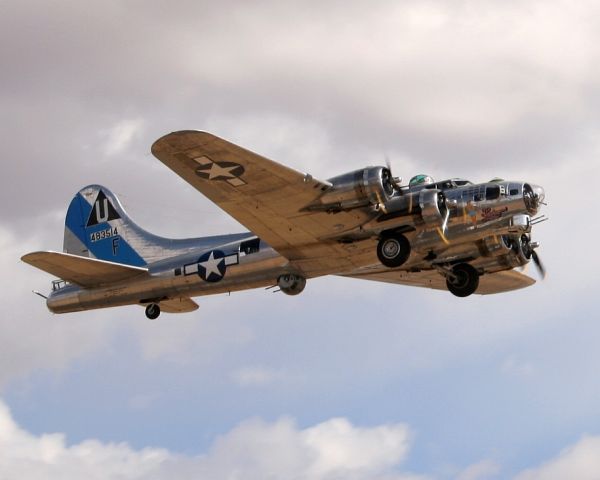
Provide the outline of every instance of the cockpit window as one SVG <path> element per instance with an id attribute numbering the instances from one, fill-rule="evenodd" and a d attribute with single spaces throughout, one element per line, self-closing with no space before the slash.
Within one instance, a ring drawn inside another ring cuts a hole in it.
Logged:
<path id="1" fill-rule="evenodd" d="M 428 175 L 421 174 L 415 176 L 410 179 L 409 184 L 410 187 L 420 185 L 429 185 L 434 183 L 434 181 L 432 177 Z"/>
<path id="2" fill-rule="evenodd" d="M 486 191 L 485 196 L 486 196 L 486 200 L 494 200 L 499 198 L 500 196 L 500 187 L 497 185 L 492 185 L 494 186 L 490 186 L 486 187 Z"/>

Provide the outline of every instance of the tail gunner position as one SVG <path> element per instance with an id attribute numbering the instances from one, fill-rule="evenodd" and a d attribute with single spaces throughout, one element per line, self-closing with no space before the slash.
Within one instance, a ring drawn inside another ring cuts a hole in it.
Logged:
<path id="1" fill-rule="evenodd" d="M 199 307 L 190 297 L 264 287 L 274 287 L 291 296 L 301 293 L 308 279 L 329 274 L 444 290 L 460 297 L 504 292 L 532 285 L 536 281 L 514 269 L 533 261 L 543 275 L 544 270 L 535 249 L 540 245 L 531 239 L 532 227 L 546 218 L 537 215 L 545 197 L 543 188 L 527 182 L 496 180 L 478 184 L 456 178 L 436 183 L 429 176 L 416 176 L 406 186 L 393 176 L 389 167 L 369 167 L 321 181 L 265 158 L 208 133 L 195 131 L 178 131 L 156 140 L 151 151 L 159 160 L 251 231 L 246 233 L 180 240 L 161 238 L 140 228 L 129 218 L 116 197 L 106 188 L 95 184 L 82 188 L 73 198 L 66 214 L 63 252 L 35 252 L 24 255 L 22 260 L 55 276 L 46 304 L 54 314 L 132 304 L 145 305 L 147 318 L 156 319 L 161 311 L 172 313 L 193 311 Z"/>

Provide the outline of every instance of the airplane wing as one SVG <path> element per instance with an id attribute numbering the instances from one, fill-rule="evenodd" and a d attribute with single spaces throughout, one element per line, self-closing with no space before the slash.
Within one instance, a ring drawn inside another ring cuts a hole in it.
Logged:
<path id="1" fill-rule="evenodd" d="M 442 290 L 447 290 L 446 282 L 443 276 L 434 270 L 423 270 L 419 272 L 395 271 L 378 271 L 349 275 L 343 275 L 348 277 L 369 280 L 427 288 Z M 480 278 L 479 287 L 475 293 L 485 295 L 506 292 L 527 287 L 535 283 L 535 280 L 528 276 L 513 270 L 507 270 L 483 275 Z"/>
<path id="2" fill-rule="evenodd" d="M 198 304 L 189 297 L 178 297 L 160 301 L 160 307 L 162 311 L 169 313 L 184 313 L 194 311 L 199 308 Z"/>
<path id="3" fill-rule="evenodd" d="M 365 223 L 367 214 L 360 209 L 333 214 L 301 210 L 319 197 L 330 184 L 315 179 L 311 176 L 272 161 L 206 132 L 192 131 L 180 131 L 166 135 L 155 142 L 152 147 L 153 155 L 216 204 L 308 274 L 339 266 L 341 271 L 346 271 L 366 264 L 365 255 L 372 264 L 376 262 L 375 247 L 368 242 L 361 242 L 368 245 L 344 245 L 326 239 Z"/>
<path id="4" fill-rule="evenodd" d="M 59 252 L 43 251 L 29 253 L 23 256 L 21 260 L 66 281 L 85 287 L 93 287 L 133 278 L 141 275 L 148 274 L 148 269 L 126 265 L 90 258 Z"/>

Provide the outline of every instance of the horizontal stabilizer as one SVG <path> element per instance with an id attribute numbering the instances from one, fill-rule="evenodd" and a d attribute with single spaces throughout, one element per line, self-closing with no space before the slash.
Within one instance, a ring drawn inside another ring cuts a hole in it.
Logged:
<path id="1" fill-rule="evenodd" d="M 148 269 L 116 263 L 59 252 L 44 251 L 25 254 L 20 260 L 66 281 L 77 284 L 83 287 L 93 287 L 112 283 L 148 274 Z"/>
<path id="2" fill-rule="evenodd" d="M 183 313 L 195 311 L 199 308 L 198 304 L 189 297 L 179 297 L 175 298 L 171 298 L 167 300 L 160 301 L 160 307 L 162 311 L 169 313 Z"/>
<path id="3" fill-rule="evenodd" d="M 361 279 L 428 288 L 442 290 L 447 290 L 446 282 L 443 276 L 434 270 L 425 270 L 418 272 L 414 272 L 387 270 L 379 270 L 372 272 L 365 272 L 360 274 L 344 275 L 344 276 Z M 479 287 L 475 293 L 485 295 L 505 292 L 519 289 L 527 287 L 535 283 L 535 280 L 528 276 L 513 270 L 507 270 L 480 276 Z"/>

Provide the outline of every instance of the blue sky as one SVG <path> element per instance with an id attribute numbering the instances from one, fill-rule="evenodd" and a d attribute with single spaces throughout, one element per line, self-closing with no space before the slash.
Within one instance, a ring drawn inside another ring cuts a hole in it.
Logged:
<path id="1" fill-rule="evenodd" d="M 315 480 L 348 479 L 516 479 L 600 478 L 600 394 L 596 279 L 598 270 L 595 179 L 599 177 L 599 7 L 593 2 L 400 2 L 263 2 L 133 2 L 73 3 L 4 2 L 0 19 L 2 186 L 0 193 L 0 287 L 5 294 L 0 332 L 0 478 L 294 478 Z M 139 306 L 52 316 L 31 290 L 49 290 L 50 277 L 18 261 L 26 251 L 62 248 L 64 217 L 70 198 L 84 185 L 98 182 L 112 189 L 139 225 L 162 236 L 189 237 L 243 231 L 241 227 L 150 155 L 150 144 L 168 131 L 193 128 L 207 130 L 320 179 L 390 159 L 398 176 L 427 173 L 439 179 L 456 176 L 482 181 L 497 176 L 531 181 L 546 187 L 549 220 L 533 232 L 549 274 L 545 281 L 523 291 L 488 297 L 454 298 L 451 294 L 333 277 L 312 280 L 298 298 L 259 290 L 199 299 L 199 311 L 148 322 Z"/>

